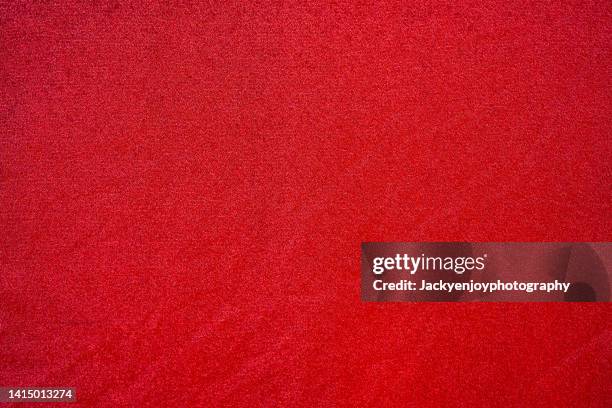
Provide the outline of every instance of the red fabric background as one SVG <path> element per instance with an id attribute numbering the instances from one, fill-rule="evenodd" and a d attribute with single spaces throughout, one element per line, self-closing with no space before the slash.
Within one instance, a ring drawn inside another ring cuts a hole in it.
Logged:
<path id="1" fill-rule="evenodd" d="M 359 301 L 359 255 L 361 241 L 609 241 L 611 228 L 611 136 L 610 82 L 612 2 L 484 2 L 303 5 L 252 5 L 241 2 L 172 6 L 116 1 L 102 5 L 5 2 L 0 6 L 0 226 L 0 385 L 76 386 L 81 405 L 119 406 L 160 405 L 309 406 L 354 405 L 441 406 L 611 406 L 610 304 L 364 304 Z"/>

